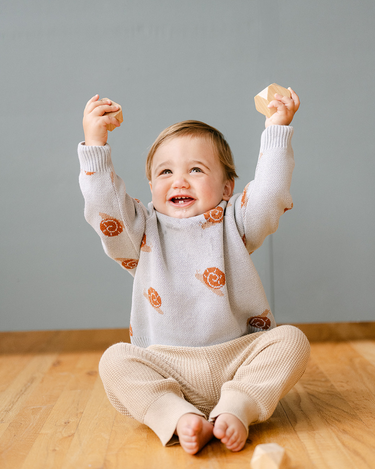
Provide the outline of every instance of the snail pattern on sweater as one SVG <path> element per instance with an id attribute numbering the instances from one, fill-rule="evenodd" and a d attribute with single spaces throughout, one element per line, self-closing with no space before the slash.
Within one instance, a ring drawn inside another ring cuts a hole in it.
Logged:
<path id="1" fill-rule="evenodd" d="M 224 209 L 219 206 L 205 213 L 204 214 L 205 221 L 206 222 L 202 223 L 202 228 L 205 229 L 215 225 L 215 224 L 223 222 L 224 216 Z"/>
<path id="2" fill-rule="evenodd" d="M 198 271 L 195 275 L 197 279 L 201 281 L 203 285 L 204 285 L 214 293 L 222 297 L 225 294 L 220 290 L 225 284 L 225 274 L 219 269 L 215 267 L 211 267 L 206 269 L 202 276 Z"/>
<path id="3" fill-rule="evenodd" d="M 160 314 L 164 314 L 160 308 L 162 304 L 161 298 L 160 296 L 154 288 L 150 287 L 147 291 L 145 290 L 143 294 L 149 302 L 152 307 Z"/>
<path id="4" fill-rule="evenodd" d="M 245 187 L 244 191 L 201 215 L 182 219 L 172 218 L 157 212 L 151 202 L 147 207 L 127 194 L 124 182 L 115 174 L 111 158 L 110 147 L 87 147 L 79 145 L 78 151 L 81 164 L 80 183 L 85 200 L 85 217 L 99 235 L 106 253 L 134 277 L 132 302 L 130 336 L 133 344 L 144 347 L 154 344 L 181 346 L 208 346 L 228 341 L 249 333 L 271 329 L 276 325 L 259 276 L 249 255 L 261 246 L 266 236 L 276 231 L 281 215 L 293 206 L 289 191 L 294 162 L 291 140 L 293 128 L 284 126 L 271 126 L 263 132 L 261 142 L 261 157 L 258 161 L 254 180 Z"/>
<path id="5" fill-rule="evenodd" d="M 263 330 L 267 330 L 271 328 L 271 320 L 268 316 L 272 317 L 271 316 L 272 312 L 268 309 L 266 309 L 260 316 L 256 316 L 250 317 L 247 321 L 248 326 L 257 328 Z"/>
<path id="6" fill-rule="evenodd" d="M 152 249 L 150 245 L 149 247 L 147 244 L 147 239 L 146 234 L 144 234 L 141 244 L 140 249 L 145 252 L 151 252 Z"/>
<path id="7" fill-rule="evenodd" d="M 104 235 L 108 237 L 117 236 L 122 233 L 124 224 L 119 220 L 111 216 L 104 213 L 100 213 L 98 214 L 102 217 L 102 221 L 100 223 L 100 229 Z"/>
<path id="8" fill-rule="evenodd" d="M 115 258 L 115 260 L 121 264 L 124 269 L 128 270 L 132 270 L 136 268 L 138 264 L 138 259 L 130 259 L 124 258 L 126 259 L 120 258 Z"/>

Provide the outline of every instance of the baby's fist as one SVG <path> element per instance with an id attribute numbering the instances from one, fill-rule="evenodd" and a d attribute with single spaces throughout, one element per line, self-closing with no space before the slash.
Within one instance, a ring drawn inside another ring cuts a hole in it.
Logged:
<path id="1" fill-rule="evenodd" d="M 83 127 L 85 135 L 85 145 L 90 146 L 103 146 L 107 143 L 108 134 L 107 125 L 111 124 L 116 127 L 120 127 L 120 122 L 114 117 L 104 115 L 109 112 L 113 112 L 119 110 L 119 106 L 113 104 L 109 99 L 99 100 L 99 95 L 96 95 L 89 100 L 85 107 L 83 119 Z"/>
<path id="2" fill-rule="evenodd" d="M 300 101 L 298 96 L 291 88 L 287 88 L 291 91 L 291 97 L 287 97 L 276 93 L 274 97 L 276 98 L 268 104 L 268 108 L 276 108 L 276 112 L 270 117 L 266 119 L 265 126 L 266 128 L 272 125 L 288 125 L 292 122 L 294 115 L 297 111 L 300 105 Z"/>

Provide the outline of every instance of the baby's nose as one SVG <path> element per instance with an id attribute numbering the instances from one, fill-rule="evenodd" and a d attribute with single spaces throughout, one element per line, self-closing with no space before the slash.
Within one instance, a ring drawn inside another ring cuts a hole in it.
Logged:
<path id="1" fill-rule="evenodd" d="M 189 183 L 185 177 L 183 176 L 176 176 L 176 177 L 173 182 L 173 188 L 188 188 L 190 187 Z"/>

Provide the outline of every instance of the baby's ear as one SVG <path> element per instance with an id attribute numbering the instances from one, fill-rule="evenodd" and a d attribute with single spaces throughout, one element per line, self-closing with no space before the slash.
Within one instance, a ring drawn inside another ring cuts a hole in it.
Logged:
<path id="1" fill-rule="evenodd" d="M 235 184 L 235 181 L 231 179 L 232 180 L 227 180 L 225 183 L 223 194 L 223 200 L 228 201 L 230 198 L 232 196 Z"/>
<path id="2" fill-rule="evenodd" d="M 149 183 L 151 192 L 152 194 L 152 183 L 150 180 Z"/>

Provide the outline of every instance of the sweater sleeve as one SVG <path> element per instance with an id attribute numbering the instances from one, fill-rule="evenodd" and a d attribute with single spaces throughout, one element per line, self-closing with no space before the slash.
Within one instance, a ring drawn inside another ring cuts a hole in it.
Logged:
<path id="1" fill-rule="evenodd" d="M 250 254 L 260 247 L 267 236 L 277 230 L 281 215 L 294 206 L 290 192 L 291 179 L 294 166 L 294 158 L 291 143 L 293 128 L 289 126 L 269 126 L 262 134 L 260 152 L 254 178 L 245 188 L 242 194 L 236 201 L 236 218 L 240 232 L 244 233 L 243 239 Z"/>
<path id="2" fill-rule="evenodd" d="M 111 150 L 108 144 L 102 147 L 97 146 L 86 146 L 80 142 L 78 149 L 78 153 L 81 169 L 79 179 L 80 186 L 85 202 L 85 208 L 84 212 L 85 218 L 98 234 L 106 254 L 120 264 L 134 276 L 139 257 L 141 244 L 144 236 L 147 211 L 143 204 L 139 201 L 130 197 L 127 193 L 123 180 L 115 174 L 111 158 Z"/>

